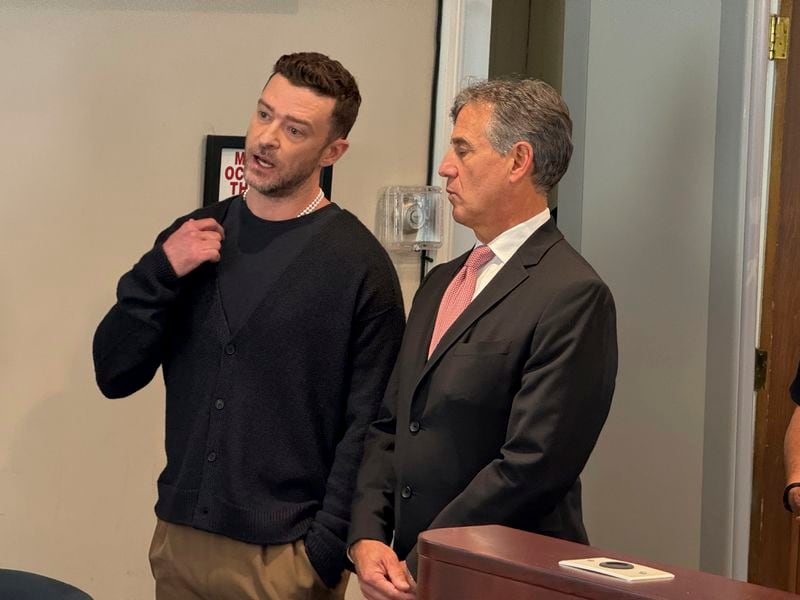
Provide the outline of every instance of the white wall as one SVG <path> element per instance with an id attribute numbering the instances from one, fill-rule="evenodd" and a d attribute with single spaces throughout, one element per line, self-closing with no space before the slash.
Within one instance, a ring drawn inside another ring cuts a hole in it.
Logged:
<path id="1" fill-rule="evenodd" d="M 162 466 L 163 388 L 159 380 L 129 400 L 105 401 L 94 386 L 90 352 L 92 331 L 112 302 L 116 279 L 147 249 L 158 231 L 201 203 L 202 147 L 205 134 L 242 135 L 273 61 L 282 53 L 312 48 L 341 60 L 358 78 L 364 101 L 347 156 L 335 167 L 333 198 L 372 226 L 378 189 L 385 185 L 425 182 L 430 94 L 434 46 L 435 6 L 434 0 L 239 1 L 141 0 L 46 0 L 27 2 L 13 0 L 0 4 L 0 127 L 4 142 L 0 147 L 0 217 L 5 235 L 0 260 L 0 514 L 0 567 L 36 571 L 77 584 L 99 599 L 141 599 L 153 596 L 146 553 L 154 522 L 155 480 Z M 405 273 L 407 292 L 416 284 L 416 264 Z"/>
<path id="2" fill-rule="evenodd" d="M 611 287 L 617 303 L 620 359 L 617 389 L 610 417 L 584 477 L 586 522 L 593 545 L 680 565 L 699 567 L 710 258 L 713 198 L 720 15 L 721 0 L 605 0 L 591 3 L 586 74 L 585 105 L 584 171 L 560 187 L 560 223 L 568 232 L 580 232 L 580 249 Z M 585 36 L 586 22 L 581 23 L 578 34 L 571 33 L 567 6 L 567 35 Z M 570 105 L 568 74 L 565 63 L 565 94 Z"/>
<path id="3" fill-rule="evenodd" d="M 769 144 L 765 136 L 767 115 L 770 66 L 766 59 L 768 30 L 764 21 L 769 11 L 769 0 L 726 0 L 722 6 L 715 170 L 711 247 L 709 315 L 703 467 L 703 496 L 700 569 L 746 580 L 751 508 L 754 409 L 753 376 L 754 348 L 757 340 L 758 266 L 764 258 L 760 254 L 760 204 L 766 206 L 764 153 L 768 153 Z"/>
<path id="4" fill-rule="evenodd" d="M 443 0 L 441 48 L 439 54 L 439 70 L 434 141 L 434 158 L 430 175 L 431 181 L 445 190 L 446 180 L 438 176 L 438 166 L 448 149 L 453 125 L 450 116 L 450 109 L 457 93 L 471 80 L 484 79 L 488 76 L 492 6 L 492 0 Z M 455 222 L 451 217 L 451 206 L 443 195 L 445 221 L 443 229 L 443 246 L 435 254 L 435 262 L 445 262 L 471 248 L 475 243 L 474 233 L 469 229 Z"/>

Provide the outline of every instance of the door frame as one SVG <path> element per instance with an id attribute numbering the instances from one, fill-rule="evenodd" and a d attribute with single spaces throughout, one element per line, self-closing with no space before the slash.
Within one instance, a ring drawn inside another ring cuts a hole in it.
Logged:
<path id="1" fill-rule="evenodd" d="M 794 226 L 798 218 L 792 192 L 796 191 L 797 183 L 787 165 L 797 154 L 796 133 L 798 114 L 795 109 L 800 82 L 797 39 L 792 40 L 790 35 L 789 58 L 776 65 L 774 112 L 776 119 L 771 147 L 772 153 L 770 165 L 777 169 L 769 174 L 769 212 L 766 224 L 763 287 L 760 295 L 762 304 L 770 303 L 770 310 L 764 310 L 760 316 L 759 345 L 769 353 L 765 383 L 755 402 L 755 433 L 754 438 L 750 548 L 765 551 L 749 558 L 750 575 L 752 582 L 795 591 L 797 584 L 796 543 L 797 525 L 781 507 L 780 496 L 785 481 L 783 470 L 783 437 L 794 407 L 788 397 L 788 387 L 793 377 L 796 357 L 791 335 L 796 335 L 797 329 L 792 325 L 797 306 L 794 285 L 795 268 L 792 259 L 800 250 L 794 230 L 785 228 Z M 782 0 L 780 7 L 775 7 L 775 13 L 797 20 L 800 0 Z M 776 555 L 782 562 L 791 539 L 796 540 L 791 549 L 790 564 L 775 563 Z M 783 335 L 784 327 L 790 328 L 790 335 Z"/>
<path id="2" fill-rule="evenodd" d="M 441 185 L 441 179 L 437 174 L 438 165 L 448 148 L 452 124 L 449 113 L 453 99 L 468 78 L 487 78 L 489 66 L 489 45 L 491 29 L 492 0 L 442 0 L 441 45 L 439 53 L 440 68 L 437 84 L 437 99 L 435 113 L 434 146 L 434 157 L 430 179 L 434 185 Z M 472 231 L 454 222 L 449 211 L 449 202 L 444 198 L 442 247 L 436 251 L 435 262 L 445 262 L 469 249 L 475 241 Z"/>
<path id="3" fill-rule="evenodd" d="M 755 414 L 756 395 L 754 389 L 755 355 L 760 329 L 766 230 L 772 114 L 774 98 L 774 64 L 768 60 L 769 22 L 770 14 L 777 10 L 777 0 L 762 0 L 754 5 L 752 45 L 749 70 L 750 74 L 747 130 L 742 270 L 741 275 L 742 284 L 737 387 L 737 404 L 734 465 L 731 576 L 746 582 L 748 569 L 753 472 Z"/>

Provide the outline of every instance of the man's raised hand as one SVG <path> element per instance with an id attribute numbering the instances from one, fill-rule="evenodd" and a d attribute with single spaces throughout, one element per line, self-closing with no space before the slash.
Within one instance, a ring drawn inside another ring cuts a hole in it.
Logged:
<path id="1" fill-rule="evenodd" d="M 163 245 L 163 249 L 177 276 L 181 277 L 189 273 L 206 261 L 219 262 L 221 245 L 224 234 L 222 226 L 212 217 L 198 220 L 190 219 L 185 222 L 167 238 Z"/>

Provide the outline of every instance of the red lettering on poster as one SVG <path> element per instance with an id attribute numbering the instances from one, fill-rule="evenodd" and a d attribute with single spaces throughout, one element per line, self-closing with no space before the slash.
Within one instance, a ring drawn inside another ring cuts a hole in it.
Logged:
<path id="1" fill-rule="evenodd" d="M 231 195 L 237 195 L 243 193 L 247 188 L 247 184 L 243 181 L 230 181 L 231 191 Z"/>
<path id="2" fill-rule="evenodd" d="M 230 181 L 235 179 L 236 180 L 242 180 L 244 173 L 243 167 L 239 167 L 227 166 L 224 175 L 226 179 Z"/>
<path id="3" fill-rule="evenodd" d="M 221 182 L 222 186 L 230 186 L 230 194 L 235 195 L 243 193 L 248 187 L 244 179 L 244 164 L 245 154 L 243 150 L 234 152 L 233 160 L 233 164 L 228 163 L 222 171 L 223 182 Z M 231 159 L 229 154 L 228 160 Z"/>

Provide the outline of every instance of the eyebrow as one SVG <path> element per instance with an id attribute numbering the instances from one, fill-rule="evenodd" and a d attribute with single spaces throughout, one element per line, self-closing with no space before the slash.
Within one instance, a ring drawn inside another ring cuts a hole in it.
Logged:
<path id="1" fill-rule="evenodd" d="M 285 120 L 304 126 L 313 131 L 313 126 L 311 122 L 291 115 L 282 115 Z M 265 108 L 271 112 L 276 113 L 277 111 L 267 103 L 260 99 L 258 101 L 258 105 Z"/>
<path id="2" fill-rule="evenodd" d="M 456 146 L 463 146 L 471 149 L 472 147 L 469 141 L 462 137 L 451 137 L 451 145 Z"/>

